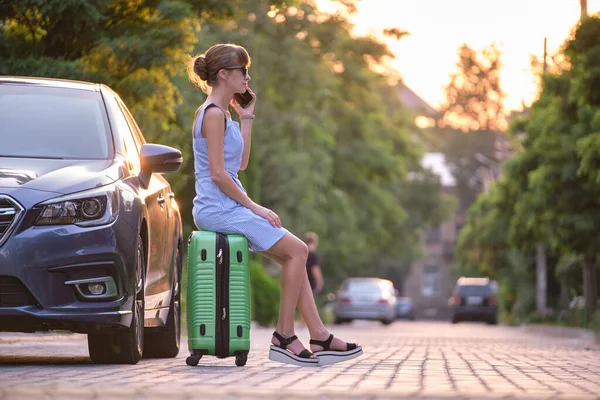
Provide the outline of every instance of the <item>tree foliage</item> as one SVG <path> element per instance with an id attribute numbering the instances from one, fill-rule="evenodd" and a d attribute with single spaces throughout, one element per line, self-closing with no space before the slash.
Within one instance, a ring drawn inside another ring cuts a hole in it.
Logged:
<path id="1" fill-rule="evenodd" d="M 495 149 L 497 138 L 505 130 L 506 118 L 503 103 L 504 94 L 500 84 L 501 54 L 495 46 L 491 45 L 479 52 L 464 44 L 459 49 L 457 67 L 456 71 L 450 75 L 450 81 L 446 87 L 446 104 L 442 107 L 441 116 L 438 120 L 437 136 L 442 137 L 440 149 L 445 155 L 456 182 L 461 212 L 467 209 L 484 190 L 489 179 L 499 164 Z"/>
<path id="2" fill-rule="evenodd" d="M 600 242 L 597 232 L 600 227 L 600 187 L 597 183 L 598 171 L 598 148 L 597 143 L 600 114 L 600 69 L 597 65 L 600 60 L 600 18 L 592 17 L 583 21 L 565 45 L 564 58 L 569 67 L 542 77 L 542 91 L 539 99 L 532 106 L 528 116 L 519 122 L 518 128 L 526 133 L 522 153 L 506 164 L 504 176 L 491 192 L 477 201 L 470 214 L 467 227 L 461 235 L 460 255 L 465 264 L 469 262 L 469 255 L 484 248 L 500 248 L 531 253 L 536 243 L 545 243 L 558 260 L 556 272 L 565 284 L 572 285 L 571 266 L 578 264 L 568 260 L 580 260 L 583 264 L 586 307 L 593 313 L 597 302 L 597 261 Z M 487 265 L 502 266 L 503 259 L 490 263 L 484 263 L 478 267 L 484 271 L 490 270 Z"/>
<path id="3" fill-rule="evenodd" d="M 258 95 L 257 118 L 254 124 L 252 164 L 242 177 L 252 197 L 277 211 L 288 228 L 298 236 L 309 230 L 319 232 L 328 275 L 338 276 L 379 274 L 383 265 L 395 264 L 416 255 L 415 227 L 407 215 L 420 212 L 421 204 L 411 203 L 409 208 L 402 205 L 400 190 L 407 187 L 407 172 L 419 163 L 420 151 L 411 144 L 410 135 L 416 128 L 394 89 L 389 86 L 385 77 L 372 71 L 368 64 L 390 56 L 389 49 L 370 38 L 351 38 L 349 22 L 341 14 L 327 15 L 308 3 L 293 7 L 268 8 L 262 1 L 254 1 L 239 10 L 235 21 L 211 22 L 204 25 L 196 51 L 201 52 L 215 42 L 233 42 L 245 45 L 253 59 L 250 85 Z M 183 86 L 187 104 L 198 105 L 203 99 L 202 95 Z M 439 183 L 430 193 L 434 202 L 440 198 Z M 189 108 L 185 115 L 194 115 Z"/>
<path id="4" fill-rule="evenodd" d="M 443 110 L 443 117 L 439 122 L 441 127 L 450 127 L 468 132 L 477 131 L 491 131 L 500 132 L 506 130 L 506 118 L 504 112 L 503 99 L 505 95 L 500 85 L 500 70 L 502 65 L 500 61 L 500 52 L 493 44 L 482 50 L 481 55 L 464 43 L 459 50 L 459 59 L 456 72 L 450 75 L 450 82 L 445 88 L 447 103 Z"/>
<path id="5" fill-rule="evenodd" d="M 108 84 L 121 95 L 132 111 L 148 140 L 181 148 L 185 160 L 180 174 L 167 175 L 180 203 L 186 231 L 194 229 L 190 207 L 195 194 L 191 142 L 192 121 L 196 108 L 206 99 L 204 94 L 190 85 L 184 73 L 188 54 L 203 52 L 214 43 L 231 42 L 246 46 L 252 58 L 251 86 L 258 96 L 249 169 L 240 174 L 251 198 L 279 213 L 286 227 L 300 237 L 307 229 L 320 234 L 326 274 L 338 277 L 383 273 L 417 256 L 418 234 L 422 227 L 441 218 L 440 212 L 425 208 L 443 206 L 439 182 L 429 176 L 408 180 L 408 171 L 417 172 L 421 150 L 410 139 L 417 130 L 409 113 L 400 102 L 396 89 L 388 84 L 388 77 L 371 69 L 391 55 L 385 45 L 371 38 L 357 38 L 350 35 L 351 26 L 345 15 L 354 11 L 355 2 L 345 0 L 346 13 L 323 14 L 311 1 L 222 0 L 30 0 L 19 2 L 0 0 L 0 73 L 89 80 Z M 398 30 L 388 32 L 401 37 L 404 33 Z"/>

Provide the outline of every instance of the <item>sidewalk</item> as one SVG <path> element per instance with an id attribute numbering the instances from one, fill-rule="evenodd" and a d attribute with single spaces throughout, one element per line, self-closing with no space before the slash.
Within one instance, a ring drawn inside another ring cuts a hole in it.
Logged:
<path id="1" fill-rule="evenodd" d="M 268 361 L 268 346 L 272 329 L 259 328 L 252 330 L 252 346 L 247 365 L 236 368 L 233 358 L 223 359 L 205 356 L 197 367 L 189 367 L 184 363 L 188 353 L 184 342 L 179 357 L 165 360 L 143 360 L 137 365 L 96 365 L 89 362 L 85 335 L 61 335 L 52 340 L 46 335 L 38 342 L 30 335 L 22 335 L 23 341 L 10 336 L 10 344 L 0 342 L 0 400 L 33 399 L 230 399 L 400 399 L 492 399 L 509 398 L 532 399 L 600 399 L 600 346 L 583 339 L 552 337 L 529 333 L 520 328 L 474 324 L 452 324 L 441 322 L 397 322 L 389 326 L 361 321 L 332 328 L 334 335 L 363 344 L 364 355 L 354 360 L 321 368 L 304 368 Z M 298 336 L 307 344 L 309 335 L 302 331 Z"/>

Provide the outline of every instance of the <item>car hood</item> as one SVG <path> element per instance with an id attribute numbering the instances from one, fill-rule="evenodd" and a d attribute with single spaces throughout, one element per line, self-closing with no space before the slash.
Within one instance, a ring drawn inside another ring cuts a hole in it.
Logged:
<path id="1" fill-rule="evenodd" d="M 67 160 L 20 158 L 1 158 L 0 163 L 0 188 L 9 189 L 12 193 L 21 189 L 26 189 L 63 194 L 67 194 L 110 184 L 123 176 L 124 172 L 122 162 L 118 160 Z"/>

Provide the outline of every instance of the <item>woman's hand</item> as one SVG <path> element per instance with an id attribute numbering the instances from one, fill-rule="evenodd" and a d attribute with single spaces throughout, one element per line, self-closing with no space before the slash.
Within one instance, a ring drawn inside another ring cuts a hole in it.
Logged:
<path id="1" fill-rule="evenodd" d="M 283 226 L 282 225 L 279 217 L 276 213 L 269 209 L 261 206 L 256 204 L 250 208 L 252 212 L 266 219 L 270 222 L 272 226 L 279 228 Z"/>
<path id="2" fill-rule="evenodd" d="M 245 108 L 243 108 L 233 99 L 231 100 L 231 104 L 234 108 L 240 117 L 247 115 L 250 115 L 254 114 L 254 110 L 256 102 L 256 95 L 248 86 L 247 89 L 249 93 L 250 93 L 253 98 L 252 102 Z"/>

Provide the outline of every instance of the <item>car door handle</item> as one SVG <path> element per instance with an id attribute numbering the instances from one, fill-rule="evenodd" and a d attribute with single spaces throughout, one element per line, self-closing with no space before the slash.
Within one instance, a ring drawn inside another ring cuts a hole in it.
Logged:
<path id="1" fill-rule="evenodd" d="M 157 200 L 158 204 L 162 206 L 165 202 L 165 198 L 163 197 L 162 193 L 161 193 L 158 198 Z"/>

